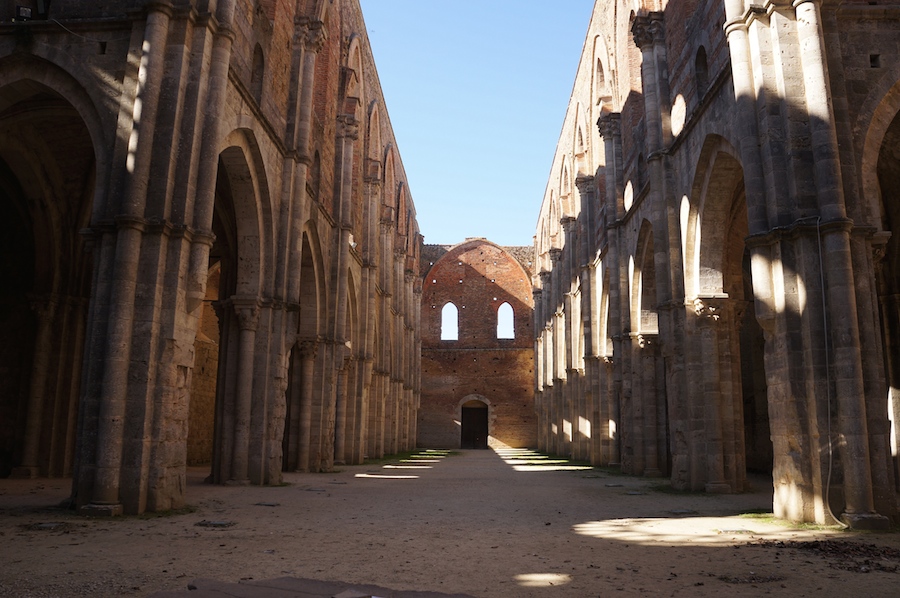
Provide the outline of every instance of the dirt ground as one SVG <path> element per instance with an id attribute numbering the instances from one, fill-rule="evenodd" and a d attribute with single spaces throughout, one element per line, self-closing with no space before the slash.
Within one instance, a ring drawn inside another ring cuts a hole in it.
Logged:
<path id="1" fill-rule="evenodd" d="M 771 510 L 771 479 L 753 478 L 755 492 L 736 495 L 677 494 L 667 490 L 663 480 L 626 477 L 519 451 L 425 452 L 403 461 L 342 467 L 340 472 L 323 474 L 288 473 L 281 487 L 233 487 L 204 485 L 205 468 L 189 469 L 187 498 L 190 508 L 176 515 L 88 519 L 55 507 L 69 495 L 69 480 L 0 480 L 0 596 L 146 596 L 160 590 L 183 589 L 196 577 L 234 582 L 287 576 L 372 584 L 401 589 L 467 593 L 477 597 L 710 596 L 900 596 L 900 537 L 895 533 L 853 533 L 832 529 L 795 529 L 762 516 L 738 515 Z"/>

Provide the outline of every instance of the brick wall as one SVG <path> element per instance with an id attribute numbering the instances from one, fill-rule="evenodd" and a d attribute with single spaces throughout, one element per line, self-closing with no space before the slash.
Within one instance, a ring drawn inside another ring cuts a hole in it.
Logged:
<path id="1" fill-rule="evenodd" d="M 489 411 L 489 430 L 492 446 L 535 446 L 536 428 L 533 407 L 533 309 L 529 270 L 531 261 L 520 262 L 517 258 L 530 260 L 532 248 L 503 248 L 482 239 L 472 239 L 454 247 L 427 245 L 422 249 L 423 288 L 422 303 L 422 398 L 418 422 L 418 445 L 425 447 L 456 448 L 460 446 L 461 404 L 474 398 L 487 404 Z M 441 311 L 449 301 L 458 308 L 458 340 L 441 340 Z M 497 339 L 497 312 L 502 303 L 509 303 L 514 313 L 514 339 Z"/>

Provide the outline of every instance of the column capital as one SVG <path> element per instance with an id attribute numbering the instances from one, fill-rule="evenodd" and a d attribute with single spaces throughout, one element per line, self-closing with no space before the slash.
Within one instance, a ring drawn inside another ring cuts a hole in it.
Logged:
<path id="1" fill-rule="evenodd" d="M 661 12 L 652 12 L 644 16 L 635 17 L 631 30 L 633 35 L 633 39 L 637 47 L 643 51 L 652 49 L 652 45 L 664 43 L 665 29 L 663 15 Z"/>
<path id="2" fill-rule="evenodd" d="M 562 251 L 560 248 L 554 247 L 549 250 L 550 257 L 552 262 L 558 262 L 561 256 Z M 541 272 L 542 276 L 543 276 L 544 272 Z"/>
<path id="3" fill-rule="evenodd" d="M 594 190 L 595 177 L 591 175 L 580 175 L 575 179 L 575 184 L 579 192 L 584 195 L 589 193 Z"/>
<path id="4" fill-rule="evenodd" d="M 348 138 L 353 140 L 357 140 L 359 136 L 359 122 L 356 117 L 350 114 L 342 114 L 337 117 L 337 138 Z"/>
<path id="5" fill-rule="evenodd" d="M 877 264 L 882 261 L 886 253 L 887 244 L 892 235 L 891 231 L 880 231 L 873 234 L 871 240 L 871 244 L 873 257 L 873 261 Z"/>
<path id="6" fill-rule="evenodd" d="M 258 325 L 259 313 L 259 304 L 256 298 L 249 299 L 241 298 L 232 298 L 232 305 L 238 318 L 238 322 L 240 330 L 250 330 L 255 331 Z"/>
<path id="7" fill-rule="evenodd" d="M 319 344 L 317 339 L 303 339 L 297 341 L 297 346 L 299 353 L 301 359 L 313 359 L 317 356 L 318 346 Z"/>
<path id="8" fill-rule="evenodd" d="M 327 32 L 322 21 L 303 19 L 299 24 L 298 36 L 302 41 L 306 50 L 316 54 L 321 51 L 327 38 Z"/>
<path id="9" fill-rule="evenodd" d="M 719 322 L 725 313 L 726 302 L 728 301 L 728 295 L 718 295 L 698 296 L 693 299 L 693 308 L 696 315 L 701 318 L 711 322 Z"/>
<path id="10" fill-rule="evenodd" d="M 620 135 L 621 131 L 621 114 L 617 112 L 608 112 L 601 115 L 596 122 L 600 135 L 606 140 L 611 140 Z"/>

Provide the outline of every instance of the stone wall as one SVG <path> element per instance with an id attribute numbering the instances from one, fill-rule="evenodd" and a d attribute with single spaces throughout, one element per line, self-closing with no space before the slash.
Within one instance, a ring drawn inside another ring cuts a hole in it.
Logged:
<path id="1" fill-rule="evenodd" d="M 103 515 L 175 508 L 185 504 L 185 464 L 208 462 L 213 483 L 278 484 L 284 470 L 330 470 L 337 461 L 353 463 L 414 447 L 419 385 L 419 284 L 416 279 L 421 238 L 357 0 L 221 0 L 216 3 L 116 0 L 109 2 L 52 2 L 48 13 L 15 23 L 4 5 L 0 18 L 0 180 L 11 242 L 1 246 L 4 273 L 17 280 L 3 301 L 34 312 L 32 329 L 4 325 L 0 335 L 29 353 L 19 361 L 0 353 L 4 379 L 19 381 L 0 400 L 0 413 L 22 425 L 0 428 L 0 473 L 23 476 L 74 475 L 73 502 L 84 512 Z M 17 274 L 10 265 L 16 261 L 34 266 Z"/>
<path id="2" fill-rule="evenodd" d="M 880 527 L 897 516 L 897 463 L 889 440 L 888 389 L 896 387 L 896 275 L 897 245 L 889 231 L 897 215 L 883 191 L 896 188 L 898 166 L 892 147 L 896 140 L 900 71 L 890 59 L 900 27 L 897 8 L 883 3 L 763 3 L 674 0 L 659 11 L 620 3 L 596 2 L 538 222 L 535 259 L 536 402 L 541 449 L 585 458 L 636 475 L 669 477 L 674 488 L 736 493 L 747 487 L 746 471 L 772 471 L 774 512 L 789 519 L 830 523 L 837 517 L 855 527 Z"/>

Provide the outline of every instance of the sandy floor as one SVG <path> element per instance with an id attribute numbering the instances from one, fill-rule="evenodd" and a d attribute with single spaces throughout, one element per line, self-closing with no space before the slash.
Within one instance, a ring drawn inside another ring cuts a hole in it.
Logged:
<path id="1" fill-rule="evenodd" d="M 52 507 L 68 495 L 68 480 L 0 480 L 0 596 L 140 596 L 164 589 L 185 588 L 195 577 L 230 581 L 267 579 L 287 576 L 376 584 L 394 588 L 468 593 L 478 597 L 699 596 L 900 596 L 900 573 L 882 570 L 900 566 L 898 534 L 860 534 L 828 530 L 800 530 L 737 514 L 771 509 L 771 482 L 763 478 L 753 481 L 759 492 L 736 495 L 674 494 L 659 490 L 664 481 L 627 477 L 516 454 L 499 455 L 493 451 L 464 451 L 451 455 L 432 454 L 413 462 L 345 467 L 335 474 L 288 474 L 283 487 L 223 487 L 202 484 L 205 469 L 190 469 L 188 495 L 193 512 L 161 517 L 126 517 L 109 520 L 85 519 Z M 765 539 L 792 542 L 822 539 L 878 545 L 875 558 L 854 545 L 825 554 L 784 544 L 755 544 Z"/>

